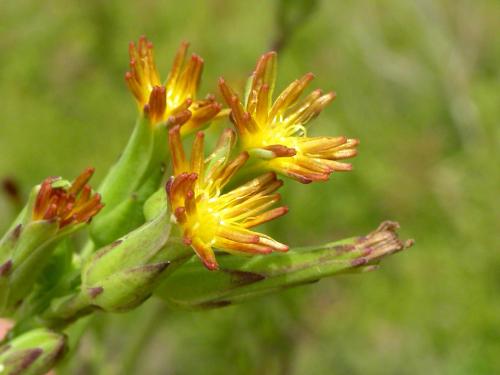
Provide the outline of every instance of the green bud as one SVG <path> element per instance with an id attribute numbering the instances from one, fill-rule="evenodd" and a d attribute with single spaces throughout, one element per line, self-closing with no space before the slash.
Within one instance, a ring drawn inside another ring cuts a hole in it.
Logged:
<path id="1" fill-rule="evenodd" d="M 192 309 L 224 306 L 229 304 L 241 302 L 254 297 L 313 282 L 325 277 L 346 273 L 355 273 L 373 270 L 382 258 L 411 246 L 411 240 L 404 243 L 400 241 L 395 231 L 399 227 L 396 223 L 384 222 L 373 232 L 366 236 L 349 239 L 312 247 L 291 249 L 286 253 L 275 253 L 267 255 L 245 257 L 222 254 L 218 256 L 219 270 L 209 272 L 196 260 L 188 261 L 160 285 L 155 294 L 174 307 Z"/>
<path id="2" fill-rule="evenodd" d="M 0 375 L 43 375 L 51 369 L 64 354 L 66 345 L 66 337 L 55 332 L 44 329 L 35 329 L 13 339 L 0 347 Z"/>
<path id="3" fill-rule="evenodd" d="M 139 305 L 151 295 L 161 279 L 192 256 L 192 251 L 176 239 L 171 237 L 170 213 L 165 208 L 162 214 L 153 220 L 146 223 L 118 240 L 94 253 L 88 260 L 82 270 L 82 277 L 80 290 L 73 296 L 68 297 L 53 304 L 50 310 L 45 316 L 48 320 L 70 320 L 77 316 L 84 314 L 95 308 L 111 312 L 127 311 Z"/>

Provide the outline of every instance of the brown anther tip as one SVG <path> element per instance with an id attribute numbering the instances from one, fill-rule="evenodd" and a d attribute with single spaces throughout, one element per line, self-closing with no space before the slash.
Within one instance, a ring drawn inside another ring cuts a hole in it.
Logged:
<path id="1" fill-rule="evenodd" d="M 204 61 L 202 57 L 195 53 L 194 52 L 191 56 L 191 58 L 193 61 L 197 61 L 198 62 L 203 63 Z"/>
<path id="2" fill-rule="evenodd" d="M 218 84 L 221 85 L 225 85 L 225 79 L 223 77 L 219 77 L 218 80 Z"/>
<path id="3" fill-rule="evenodd" d="M 276 56 L 277 56 L 277 52 L 273 50 L 271 51 L 270 51 L 264 54 L 263 57 L 266 58 L 270 58 Z"/>
<path id="4" fill-rule="evenodd" d="M 180 132 L 180 125 L 175 125 L 170 129 L 169 130 L 169 135 L 173 135 L 172 136 L 179 132 Z"/>
<path id="5" fill-rule="evenodd" d="M 218 112 L 222 109 L 223 106 L 221 106 L 223 105 L 217 102 L 215 102 L 211 104 L 212 108 Z"/>
<path id="6" fill-rule="evenodd" d="M 196 135 L 197 138 L 203 138 L 205 137 L 205 133 L 202 131 L 198 131 Z"/>
<path id="7" fill-rule="evenodd" d="M 198 176 L 198 174 L 196 173 L 190 173 L 187 178 L 191 181 L 193 181 L 197 180 Z"/>
<path id="8" fill-rule="evenodd" d="M 315 77 L 315 75 L 311 72 L 309 72 L 305 74 L 304 78 L 305 78 L 309 81 L 314 79 Z"/>
<path id="9" fill-rule="evenodd" d="M 88 179 L 89 178 L 90 180 L 90 178 L 95 172 L 95 168 L 93 167 L 87 167 L 84 172 L 84 174 L 89 175 Z"/>
<path id="10" fill-rule="evenodd" d="M 328 95 L 333 100 L 337 98 L 337 93 L 334 91 L 332 91 L 327 94 L 325 95 Z"/>
<path id="11" fill-rule="evenodd" d="M 192 239 L 188 237 L 183 237 L 183 243 L 188 246 L 190 246 L 192 243 Z"/>
<path id="12" fill-rule="evenodd" d="M 186 194 L 186 197 L 190 199 L 194 197 L 194 195 L 195 195 L 193 190 L 189 190 Z"/>
<path id="13" fill-rule="evenodd" d="M 211 101 L 215 101 L 216 98 L 214 94 L 209 93 L 209 94 L 206 95 L 205 100 Z"/>
<path id="14" fill-rule="evenodd" d="M 146 47 L 149 49 L 153 49 L 154 47 L 153 42 L 149 41 L 147 41 Z"/>
<path id="15" fill-rule="evenodd" d="M 125 74 L 125 80 L 128 80 L 126 81 L 133 79 L 133 73 L 129 71 L 128 70 Z"/>
<path id="16" fill-rule="evenodd" d="M 234 95 L 231 97 L 231 102 L 237 104 L 239 101 L 238 96 Z"/>
<path id="17" fill-rule="evenodd" d="M 218 269 L 219 267 L 217 263 L 216 262 L 212 262 L 204 260 L 203 259 L 203 263 L 208 270 L 213 271 L 219 270 Z"/>

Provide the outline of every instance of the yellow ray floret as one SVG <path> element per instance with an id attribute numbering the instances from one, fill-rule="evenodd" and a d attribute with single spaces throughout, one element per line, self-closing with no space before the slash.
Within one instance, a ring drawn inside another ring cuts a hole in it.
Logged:
<path id="1" fill-rule="evenodd" d="M 273 102 L 272 98 L 276 75 L 276 52 L 268 52 L 260 58 L 252 75 L 248 94 L 244 104 L 221 77 L 219 87 L 225 100 L 231 108 L 231 118 L 238 132 L 244 149 L 262 159 L 261 163 L 264 168 L 286 175 L 304 183 L 328 179 L 329 175 L 334 171 L 346 171 L 352 169 L 351 165 L 339 161 L 356 155 L 358 140 L 344 137 L 307 137 L 306 125 L 322 111 L 335 97 L 335 93 L 322 94 L 321 90 L 315 90 L 302 100 L 299 98 L 314 76 L 310 73 L 291 83 Z"/>
<path id="2" fill-rule="evenodd" d="M 207 268 L 213 270 L 218 268 L 214 253 L 214 249 L 232 253 L 265 254 L 274 251 L 287 251 L 288 247 L 266 235 L 249 229 L 283 215 L 288 211 L 287 207 L 270 208 L 281 199 L 276 191 L 283 185 L 273 172 L 267 173 L 231 191 L 223 193 L 222 190 L 249 157 L 245 151 L 231 161 L 228 157 L 229 153 L 218 153 L 219 148 L 208 158 L 204 160 L 204 136 L 202 132 L 197 133 L 192 149 L 190 160 L 187 159 L 182 145 L 179 126 L 175 126 L 169 133 L 174 173 L 167 185 L 167 193 L 174 221 L 181 227 L 184 244 L 191 246 Z M 234 136 L 229 130 L 222 135 L 219 145 L 232 143 Z"/>
<path id="3" fill-rule="evenodd" d="M 201 77 L 203 65 L 203 59 L 194 53 L 188 60 L 187 55 L 188 43 L 182 43 L 175 56 L 171 70 L 165 83 L 162 83 L 155 64 L 153 44 L 144 37 L 141 37 L 137 45 L 132 41 L 129 46 L 130 69 L 125 76 L 129 89 L 134 96 L 140 111 L 143 111 L 153 124 L 168 122 L 170 125 L 183 124 L 182 130 L 183 134 L 193 131 L 203 124 L 209 121 L 221 111 L 221 105 L 216 102 L 213 95 L 209 95 L 203 100 L 195 100 Z"/>

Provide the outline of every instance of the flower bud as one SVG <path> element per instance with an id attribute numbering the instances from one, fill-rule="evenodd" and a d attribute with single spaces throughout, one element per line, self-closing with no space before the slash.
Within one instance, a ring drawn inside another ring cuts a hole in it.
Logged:
<path id="1" fill-rule="evenodd" d="M 81 228 L 95 216 L 103 206 L 100 201 L 100 195 L 92 193 L 90 186 L 86 184 L 93 174 L 93 169 L 87 169 L 71 183 L 59 178 L 48 177 L 41 185 L 34 188 L 27 205 L 15 222 L 14 227 L 10 229 L 0 242 L 0 312 L 11 309 L 21 301 L 29 292 L 59 241 Z"/>
<path id="2" fill-rule="evenodd" d="M 286 253 L 276 253 L 263 256 L 255 256 L 251 258 L 219 255 L 219 271 L 208 272 L 197 262 L 193 260 L 189 261 L 162 283 L 155 294 L 174 307 L 189 309 L 219 307 L 300 285 L 317 281 L 322 278 L 344 273 L 366 272 L 375 269 L 381 259 L 412 245 L 412 241 L 401 242 L 396 233 L 397 223 L 384 222 L 373 232 L 366 236 L 354 238 L 312 247 L 291 249 Z"/>
<path id="3" fill-rule="evenodd" d="M 60 334 L 46 329 L 34 329 L 15 338 L 0 347 L 0 374 L 5 375 L 43 375 L 51 369 L 63 355 L 66 347 L 66 337 Z"/>
<path id="4" fill-rule="evenodd" d="M 178 239 L 171 238 L 170 227 L 170 213 L 165 209 L 162 214 L 153 220 L 148 222 L 121 238 L 94 253 L 87 261 L 82 271 L 82 279 L 79 291 L 74 295 L 60 301 L 52 306 L 51 310 L 46 314 L 45 319 L 55 319 L 70 320 L 80 315 L 86 314 L 95 308 L 110 312 L 118 312 L 127 311 L 139 305 L 150 296 L 162 278 L 189 258 L 192 254 L 187 247 L 178 245 Z"/>

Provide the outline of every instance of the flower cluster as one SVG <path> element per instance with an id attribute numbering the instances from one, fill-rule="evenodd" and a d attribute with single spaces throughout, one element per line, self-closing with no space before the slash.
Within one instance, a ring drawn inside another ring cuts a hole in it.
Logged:
<path id="1" fill-rule="evenodd" d="M 172 165 L 171 177 L 167 185 L 168 201 L 174 222 L 181 231 L 184 244 L 192 247 L 208 269 L 218 268 L 213 249 L 234 253 L 260 254 L 275 251 L 286 251 L 288 247 L 250 228 L 283 215 L 289 210 L 285 207 L 271 208 L 281 197 L 276 191 L 283 183 L 276 176 L 276 172 L 304 183 L 327 180 L 332 171 L 350 171 L 351 165 L 340 160 L 355 156 L 358 140 L 345 137 L 307 137 L 306 127 L 335 97 L 334 93 L 323 94 L 320 90 L 315 90 L 303 99 L 298 100 L 314 76 L 310 73 L 293 82 L 272 102 L 276 77 L 276 52 L 268 52 L 261 57 L 250 79 L 249 90 L 242 103 L 237 94 L 228 86 L 222 77 L 219 81 L 220 91 L 230 110 L 230 118 L 236 129 L 224 131 L 214 152 L 206 160 L 204 153 L 204 133 L 197 132 L 188 160 L 182 144 L 182 136 L 214 117 L 221 108 L 212 101 L 193 102 L 201 72 L 202 60 L 196 55 L 181 69 L 188 45 L 182 43 L 165 86 L 160 85 L 153 58 L 152 45 L 144 39 L 140 39 L 138 48 L 131 44 L 131 70 L 127 75 L 127 81 L 139 104 L 151 117 L 162 121 L 187 109 L 193 113 L 189 121 L 169 121 L 169 142 Z M 239 154 L 231 159 L 231 150 L 239 149 Z M 235 187 L 242 180 L 242 185 Z"/>
<path id="2" fill-rule="evenodd" d="M 278 191 L 284 184 L 279 175 L 304 183 L 327 180 L 334 171 L 351 171 L 351 165 L 343 161 L 356 155 L 357 139 L 340 136 L 307 136 L 307 126 L 336 96 L 332 92 L 324 94 L 318 89 L 299 99 L 313 78 L 311 72 L 291 83 L 277 98 L 273 97 L 276 75 L 276 52 L 265 53 L 258 61 L 242 96 L 220 78 L 218 88 L 229 108 L 223 109 L 213 95 L 196 99 L 204 61 L 197 55 L 187 56 L 188 45 L 182 42 L 166 80 L 162 82 L 156 66 L 152 44 L 144 37 L 129 45 L 130 69 L 124 77 L 140 111 L 132 135 L 118 160 L 105 176 L 96 193 L 88 184 L 95 170 L 88 168 L 71 182 L 58 177 L 49 177 L 32 190 L 27 204 L 0 240 L 0 315 L 12 317 L 20 322 L 0 345 L 0 373 L 44 375 L 61 359 L 67 342 L 73 346 L 77 339 L 69 326 L 81 318 L 96 311 L 112 313 L 130 311 L 155 294 L 176 308 L 215 308 L 339 274 L 374 270 L 382 258 L 410 246 L 413 242 L 401 242 L 396 235 L 397 223 L 386 222 L 369 235 L 319 245 L 293 249 L 255 228 L 288 213 L 288 207 L 282 204 Z M 227 114 L 230 119 L 210 153 L 205 153 L 205 144 L 211 144 L 210 133 L 221 128 L 219 124 L 202 133 L 215 119 L 224 120 Z M 70 236 L 87 227 L 87 242 L 73 241 Z M 266 255 L 260 257 L 216 256 L 217 251 L 238 255 Z M 77 336 L 81 335 L 87 323 L 80 321 Z"/>
<path id="3" fill-rule="evenodd" d="M 153 44 L 144 37 L 140 37 L 137 45 L 132 41 L 129 46 L 130 70 L 124 75 L 129 89 L 134 96 L 140 111 L 143 111 L 144 115 L 149 118 L 152 124 L 166 123 L 170 125 L 183 124 L 183 133 L 189 133 L 214 118 L 221 111 L 221 105 L 215 101 L 215 97 L 211 94 L 202 100 L 196 100 L 196 95 L 201 77 L 204 60 L 194 53 L 187 59 L 188 43 L 182 43 L 174 59 L 171 71 L 165 83 L 161 82 L 154 59 L 154 51 Z"/>

